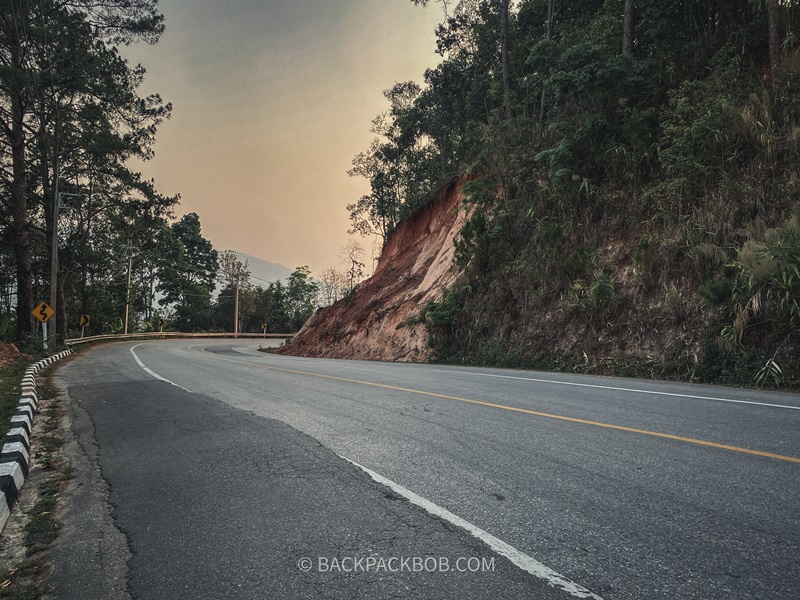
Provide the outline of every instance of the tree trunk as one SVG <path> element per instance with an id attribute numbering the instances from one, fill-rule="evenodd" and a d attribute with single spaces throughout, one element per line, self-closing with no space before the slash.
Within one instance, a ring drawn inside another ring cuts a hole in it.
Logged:
<path id="1" fill-rule="evenodd" d="M 15 255 L 17 290 L 17 326 L 16 339 L 20 340 L 33 331 L 31 313 L 33 306 L 32 274 L 30 248 L 30 226 L 27 203 L 27 172 L 24 127 L 24 117 L 25 111 L 23 98 L 22 77 L 13 82 L 14 76 L 23 72 L 21 40 L 15 36 L 10 45 L 11 71 L 12 85 L 10 86 L 11 124 L 9 143 L 11 147 L 12 163 L 12 183 L 11 190 L 13 209 L 13 232 Z M 19 19 L 25 19 L 26 11 L 24 0 L 19 0 L 18 5 Z"/>
<path id="2" fill-rule="evenodd" d="M 554 37 L 554 24 L 555 0 L 548 0 L 548 11 L 546 29 L 547 40 L 552 40 Z M 545 121 L 547 109 L 547 98 L 546 89 L 543 82 L 542 96 L 541 94 L 540 119 L 540 126 L 543 126 Z"/>
<path id="3" fill-rule="evenodd" d="M 49 171 L 49 158 L 47 150 L 47 144 L 43 142 L 46 138 L 44 108 L 40 117 L 39 137 L 40 141 L 40 163 L 39 167 L 41 181 L 43 204 L 43 212 L 45 221 L 46 245 L 48 252 L 50 271 L 49 283 L 51 290 L 50 298 L 48 301 L 56 312 L 54 316 L 48 323 L 48 334 L 55 349 L 59 335 L 62 340 L 67 338 L 61 335 L 67 325 L 63 320 L 63 312 L 61 304 L 63 293 L 59 286 L 63 286 L 62 273 L 57 273 L 54 283 L 52 267 L 54 258 L 53 253 L 54 227 L 56 223 L 54 193 Z"/>
<path id="4" fill-rule="evenodd" d="M 634 30 L 634 11 L 633 0 L 625 0 L 624 6 L 623 29 L 623 36 L 622 55 L 631 56 L 633 52 Z"/>
<path id="5" fill-rule="evenodd" d="M 777 94 L 779 81 L 780 47 L 780 39 L 779 30 L 780 28 L 778 0 L 768 0 L 769 36 L 769 48 L 771 72 L 771 82 L 773 94 Z"/>
<path id="6" fill-rule="evenodd" d="M 502 31 L 501 48 L 501 54 L 502 74 L 504 95 L 505 115 L 506 119 L 513 119 L 513 112 L 511 104 L 511 81 L 510 68 L 509 45 L 509 0 L 501 0 L 501 27 Z"/>

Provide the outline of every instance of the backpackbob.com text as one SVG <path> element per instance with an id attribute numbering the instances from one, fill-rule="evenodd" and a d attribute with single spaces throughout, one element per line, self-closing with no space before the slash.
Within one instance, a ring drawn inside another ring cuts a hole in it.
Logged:
<path id="1" fill-rule="evenodd" d="M 375 556 L 357 557 L 353 555 L 343 557 L 317 557 L 317 572 L 332 572 L 350 573 L 363 572 L 412 572 L 416 573 L 425 572 L 448 572 L 453 571 L 467 573 L 495 572 L 495 558 L 475 557 L 458 557 L 454 559 L 444 556 L 379 557 Z"/>

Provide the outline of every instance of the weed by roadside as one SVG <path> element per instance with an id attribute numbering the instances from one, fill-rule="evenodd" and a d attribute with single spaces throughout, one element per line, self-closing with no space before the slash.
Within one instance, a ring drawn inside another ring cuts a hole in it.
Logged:
<path id="1" fill-rule="evenodd" d="M 0 428 L 4 428 L 3 433 L 8 429 L 7 425 L 15 412 L 20 399 L 21 387 L 21 381 L 24 375 L 26 369 L 29 365 L 29 361 L 23 357 L 19 357 L 13 361 L 4 365 L 0 369 Z"/>
<path id="2" fill-rule="evenodd" d="M 31 452 L 32 457 L 30 473 L 0 539 L 0 598 L 9 598 L 13 600 L 25 600 L 42 598 L 52 591 L 47 583 L 51 568 L 46 559 L 46 552 L 58 538 L 61 524 L 54 518 L 65 483 L 73 476 L 72 469 L 61 452 L 64 441 L 61 432 L 61 421 L 64 411 L 59 405 L 59 398 L 54 395 L 47 381 L 40 383 L 38 389 L 40 412 L 34 422 Z M 8 394 L 13 410 L 19 398 L 19 382 L 28 363 L 23 363 L 15 369 L 3 369 L 0 379 L 7 375 L 10 383 L 0 389 Z M 4 393 L 2 400 L 7 401 Z"/>

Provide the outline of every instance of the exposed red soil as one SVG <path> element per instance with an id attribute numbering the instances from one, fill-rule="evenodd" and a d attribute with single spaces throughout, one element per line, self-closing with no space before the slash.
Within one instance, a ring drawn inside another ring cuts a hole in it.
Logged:
<path id="1" fill-rule="evenodd" d="M 425 326 L 414 319 L 428 301 L 440 298 L 455 281 L 456 274 L 453 268 L 454 242 L 467 218 L 462 207 L 464 179 L 452 182 L 429 204 L 412 217 L 402 222 L 387 242 L 374 274 L 358 286 L 351 298 L 320 309 L 280 353 L 301 356 L 416 362 L 424 362 L 430 354 Z"/>
<path id="2" fill-rule="evenodd" d="M 0 343 L 0 365 L 9 363 L 14 361 L 20 354 L 20 352 L 15 345 L 11 344 Z"/>

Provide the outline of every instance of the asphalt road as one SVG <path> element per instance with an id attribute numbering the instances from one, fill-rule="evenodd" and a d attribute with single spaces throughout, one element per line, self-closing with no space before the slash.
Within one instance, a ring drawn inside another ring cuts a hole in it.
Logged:
<path id="1" fill-rule="evenodd" d="M 59 378 L 74 402 L 73 418 L 85 466 L 82 494 L 73 492 L 62 544 L 55 554 L 54 597 L 123 597 L 144 598 L 580 598 L 580 586 L 605 599 L 786 599 L 800 596 L 800 396 L 691 385 L 502 370 L 294 358 L 257 352 L 257 341 L 170 341 L 105 345 L 80 355 L 61 368 Z M 402 497 L 413 493 L 441 519 Z M 388 480 L 386 488 L 348 460 Z M 415 571 L 413 558 L 440 560 Z M 459 517 L 473 533 L 450 523 Z"/>

